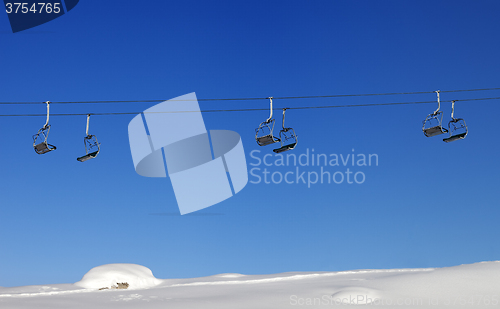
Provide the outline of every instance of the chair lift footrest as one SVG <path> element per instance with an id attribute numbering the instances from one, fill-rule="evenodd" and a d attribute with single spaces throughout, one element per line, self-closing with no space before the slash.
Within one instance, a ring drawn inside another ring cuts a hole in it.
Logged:
<path id="1" fill-rule="evenodd" d="M 448 142 L 446 143 L 454 141 L 461 139 L 464 139 L 467 134 L 468 133 L 463 133 L 459 134 L 443 139 L 443 141 Z"/>
<path id="2" fill-rule="evenodd" d="M 292 143 L 294 144 L 285 145 L 277 149 L 273 149 L 273 150 L 275 153 L 279 153 L 290 150 L 294 149 L 296 145 L 296 143 Z"/>
<path id="3" fill-rule="evenodd" d="M 96 157 L 98 153 L 98 151 L 95 152 L 91 153 L 90 153 L 84 156 L 77 158 L 78 161 L 83 162 L 87 161 L 88 160 Z"/>

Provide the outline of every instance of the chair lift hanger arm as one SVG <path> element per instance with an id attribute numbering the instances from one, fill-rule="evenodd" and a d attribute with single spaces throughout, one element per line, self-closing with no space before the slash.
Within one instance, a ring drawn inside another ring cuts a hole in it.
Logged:
<path id="1" fill-rule="evenodd" d="M 448 122 L 449 133 L 449 137 L 442 140 L 447 143 L 461 139 L 463 139 L 467 136 L 468 132 L 468 129 L 464 119 L 460 118 L 455 118 L 454 115 L 454 110 L 455 102 L 458 100 L 453 100 L 452 103 L 451 119 L 449 123 Z"/>
<path id="2" fill-rule="evenodd" d="M 440 90 L 438 90 L 434 92 L 438 93 L 437 94 L 438 107 L 436 111 L 435 110 L 433 114 L 436 115 L 437 115 L 438 111 L 439 113 L 440 107 Z"/>
<path id="3" fill-rule="evenodd" d="M 432 113 L 427 116 L 423 122 L 422 130 L 425 136 L 430 137 L 434 136 L 448 132 L 448 130 L 443 127 L 442 122 L 443 114 L 440 110 L 440 89 L 434 92 L 438 93 L 437 94 L 438 108 Z"/>
<path id="4" fill-rule="evenodd" d="M 281 147 L 277 149 L 272 149 L 276 153 L 280 153 L 282 152 L 291 150 L 295 148 L 297 144 L 297 136 L 293 128 L 288 128 L 284 126 L 285 120 L 285 113 L 287 108 L 283 108 L 282 129 L 280 132 L 280 141 Z"/>
<path id="5" fill-rule="evenodd" d="M 80 157 L 77 158 L 78 161 L 83 162 L 96 157 L 99 153 L 100 151 L 100 144 L 99 144 L 95 135 L 90 135 L 89 132 L 89 126 L 90 118 L 91 114 L 87 114 L 86 132 L 86 136 L 84 138 L 84 142 L 86 153 L 84 156 Z"/>
<path id="6" fill-rule="evenodd" d="M 285 130 L 285 125 L 284 127 L 285 119 L 285 113 L 287 108 L 283 108 L 282 123 L 282 129 Z"/>
<path id="7" fill-rule="evenodd" d="M 43 154 L 47 153 L 56 149 L 55 145 L 48 144 L 47 140 L 50 130 L 49 120 L 50 112 L 50 101 L 45 101 L 47 102 L 43 102 L 47 105 L 47 117 L 46 122 L 42 128 L 38 130 L 38 132 L 34 135 L 33 136 L 33 145 L 34 149 L 37 154 Z"/>
<path id="8" fill-rule="evenodd" d="M 88 114 L 87 117 L 87 123 L 86 132 L 86 136 L 90 135 L 88 134 L 89 128 L 89 126 L 90 114 Z"/>
<path id="9" fill-rule="evenodd" d="M 273 103 L 272 101 L 273 97 L 269 97 L 270 101 L 270 115 L 268 119 L 265 121 L 268 123 L 271 121 L 273 113 Z"/>
<path id="10" fill-rule="evenodd" d="M 48 125 L 49 121 L 49 117 L 50 113 L 49 114 L 50 108 L 50 101 L 47 101 L 43 103 L 46 103 L 47 109 L 47 117 L 46 122 L 43 128 L 46 128 Z"/>
<path id="11" fill-rule="evenodd" d="M 273 131 L 275 123 L 273 118 L 272 120 L 273 110 L 272 101 L 273 97 L 269 97 L 270 101 L 270 115 L 268 119 L 260 124 L 258 128 L 256 130 L 255 138 L 259 146 L 264 146 L 275 143 L 280 141 L 281 140 L 277 137 L 273 135 Z"/>

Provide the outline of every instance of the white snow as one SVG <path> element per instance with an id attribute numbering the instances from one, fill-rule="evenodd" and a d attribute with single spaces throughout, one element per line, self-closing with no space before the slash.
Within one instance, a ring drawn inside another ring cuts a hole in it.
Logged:
<path id="1" fill-rule="evenodd" d="M 89 271 L 82 280 L 74 284 L 69 284 L 0 288 L 0 308 L 16 309 L 27 308 L 55 309 L 90 308 L 143 308 L 147 309 L 172 308 L 204 308 L 208 309 L 231 308 L 270 308 L 274 309 L 287 308 L 402 308 L 500 308 L 500 262 L 484 262 L 444 268 L 413 269 L 364 270 L 333 272 L 300 272 L 264 275 L 221 274 L 208 277 L 188 279 L 156 279 L 148 268 L 133 264 L 110 264 L 97 267 Z M 127 282 L 131 285 L 127 290 L 96 290 L 103 287 L 115 285 L 120 282 Z"/>
<path id="2" fill-rule="evenodd" d="M 161 280 L 154 278 L 152 271 L 148 268 L 140 265 L 132 264 L 108 264 L 93 268 L 83 276 L 82 280 L 76 283 L 77 286 L 89 289 L 96 289 L 117 287 L 118 283 L 128 283 L 129 285 L 128 289 L 141 289 L 153 287 L 161 283 Z"/>

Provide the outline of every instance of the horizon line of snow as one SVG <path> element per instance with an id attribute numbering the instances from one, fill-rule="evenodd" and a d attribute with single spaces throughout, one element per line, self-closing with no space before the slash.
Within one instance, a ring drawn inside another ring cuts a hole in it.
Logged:
<path id="1" fill-rule="evenodd" d="M 436 270 L 436 268 L 425 268 L 423 269 L 405 269 L 383 270 L 366 270 L 352 271 L 332 272 L 317 274 L 295 275 L 284 277 L 271 278 L 248 280 L 219 281 L 211 282 L 197 282 L 181 284 L 176 284 L 163 287 L 162 288 L 174 287 L 191 286 L 214 285 L 239 284 L 251 284 L 271 282 L 295 280 L 306 279 L 318 277 L 325 277 L 341 275 L 354 274 L 378 273 L 417 272 L 426 272 Z"/>
<path id="2" fill-rule="evenodd" d="M 160 286 L 161 284 L 152 288 L 166 288 L 175 287 L 192 286 L 215 285 L 242 284 L 254 284 L 271 282 L 286 281 L 305 279 L 320 277 L 326 277 L 343 275 L 354 274 L 381 273 L 389 273 L 422 272 L 426 272 L 436 270 L 436 268 L 424 268 L 420 269 L 407 269 L 375 270 L 367 270 L 347 271 L 320 273 L 300 275 L 295 275 L 283 277 L 269 278 L 249 280 L 234 280 L 226 281 L 204 282 L 196 282 L 181 284 L 176 284 L 165 286 Z M 83 289 L 60 291 L 56 291 L 32 293 L 8 294 L 0 294 L 0 298 L 17 297 L 26 297 L 47 296 L 67 294 L 88 293 L 98 291 L 98 289 L 89 289 L 81 288 Z M 150 289 L 148 288 L 144 288 L 140 289 L 132 289 L 135 290 L 139 290 Z M 170 279 L 158 279 L 165 281 Z"/>

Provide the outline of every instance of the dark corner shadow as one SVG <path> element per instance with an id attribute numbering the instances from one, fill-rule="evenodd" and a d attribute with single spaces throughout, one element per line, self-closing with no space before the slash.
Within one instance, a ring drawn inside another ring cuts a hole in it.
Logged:
<path id="1" fill-rule="evenodd" d="M 55 31 L 22 31 L 14 33 L 10 31 L 0 31 L 0 34 L 48 34 L 59 33 Z"/>
<path id="2" fill-rule="evenodd" d="M 193 213 L 182 215 L 179 213 L 151 213 L 148 215 L 157 216 L 215 216 L 226 215 L 222 213 Z"/>

